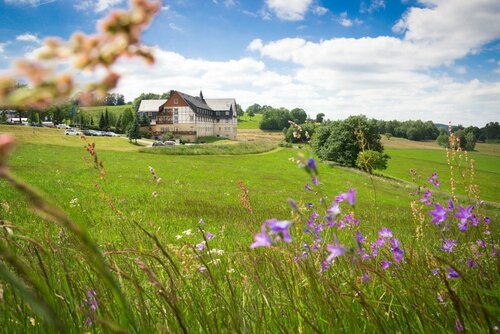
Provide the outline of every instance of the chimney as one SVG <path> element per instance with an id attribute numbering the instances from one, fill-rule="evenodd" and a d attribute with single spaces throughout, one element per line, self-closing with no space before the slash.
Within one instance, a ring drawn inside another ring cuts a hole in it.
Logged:
<path id="1" fill-rule="evenodd" d="M 200 93 L 199 96 L 202 101 L 204 101 L 204 99 L 202 91 L 200 89 Z"/>

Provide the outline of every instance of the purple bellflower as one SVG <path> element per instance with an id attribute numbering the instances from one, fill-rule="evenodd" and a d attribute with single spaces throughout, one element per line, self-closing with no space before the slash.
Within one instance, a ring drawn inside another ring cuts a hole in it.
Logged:
<path id="1" fill-rule="evenodd" d="M 475 207 L 471 205 L 466 208 L 465 208 L 460 205 L 459 204 L 458 209 L 460 211 L 453 216 L 460 219 L 462 223 L 466 222 L 468 219 L 472 217 L 472 211 L 474 208 Z"/>
<path id="2" fill-rule="evenodd" d="M 270 230 L 270 234 L 276 234 L 279 236 L 277 237 L 282 237 L 283 241 L 288 243 L 292 241 L 291 236 L 288 230 L 292 223 L 291 221 L 280 221 L 276 219 L 271 219 L 266 221 L 266 224 L 269 226 Z"/>
<path id="3" fill-rule="evenodd" d="M 266 230 L 266 223 L 264 223 L 261 228 L 261 232 L 256 234 L 254 237 L 254 243 L 251 244 L 250 248 L 252 249 L 258 247 L 269 247 L 272 245 L 272 241 Z"/>
<path id="4" fill-rule="evenodd" d="M 392 238 L 393 236 L 392 232 L 389 228 L 383 227 L 382 228 L 378 233 L 379 237 L 382 238 Z"/>
<path id="5" fill-rule="evenodd" d="M 314 159 L 315 158 L 309 158 L 307 162 L 307 167 L 313 174 L 317 174 L 317 168 L 316 163 Z"/>
<path id="6" fill-rule="evenodd" d="M 380 261 L 380 263 L 382 267 L 383 270 L 387 270 L 389 267 L 391 263 L 391 261 L 383 260 L 384 261 Z"/>
<path id="7" fill-rule="evenodd" d="M 341 256 L 343 256 L 346 252 L 346 250 L 344 246 L 340 245 L 337 238 L 335 234 L 334 235 L 334 244 L 329 244 L 327 245 L 327 249 L 330 253 L 326 260 L 326 261 L 330 262 L 335 258 Z"/>
<path id="8" fill-rule="evenodd" d="M 447 268 L 448 274 L 448 278 L 458 278 L 460 277 L 459 273 L 452 268 L 450 267 Z"/>
<path id="9" fill-rule="evenodd" d="M 429 213 L 433 218 L 432 218 L 431 222 L 439 226 L 441 222 L 445 221 L 447 218 L 447 210 L 444 209 L 444 207 L 437 203 L 435 203 L 435 210 L 430 210 Z"/>
<path id="10" fill-rule="evenodd" d="M 420 201 L 427 205 L 431 205 L 433 203 L 430 200 L 431 195 L 432 197 L 432 192 L 429 190 L 427 190 L 424 194 L 423 198 Z"/>
<path id="11" fill-rule="evenodd" d="M 447 239 L 448 240 L 444 240 L 441 249 L 446 252 L 453 252 L 454 247 L 458 246 L 457 245 L 457 243 L 455 240 L 451 240 Z"/>

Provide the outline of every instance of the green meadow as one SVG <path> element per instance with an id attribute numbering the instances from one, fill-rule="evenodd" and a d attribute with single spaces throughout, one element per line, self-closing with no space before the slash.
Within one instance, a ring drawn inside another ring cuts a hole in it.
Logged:
<path id="1" fill-rule="evenodd" d="M 96 106 L 80 107 L 81 112 L 86 116 L 89 117 L 93 117 L 94 121 L 98 122 L 100 117 L 101 113 L 104 114 L 106 109 L 108 109 L 108 113 L 112 115 L 115 119 L 119 119 L 118 118 L 124 110 L 128 108 L 132 110 L 133 112 L 133 105 L 119 105 L 115 106 Z"/>
<path id="2" fill-rule="evenodd" d="M 238 129 L 259 129 L 260 120 L 262 119 L 262 114 L 256 114 L 252 117 L 249 117 L 246 113 L 238 119 Z"/>
<path id="3" fill-rule="evenodd" d="M 459 324 L 474 333 L 490 332 L 499 324 L 498 257 L 490 255 L 498 238 L 500 156 L 496 144 L 484 144 L 468 156 L 476 161 L 475 176 L 485 203 L 475 209 L 482 222 L 478 228 L 469 227 L 467 234 L 458 231 L 450 214 L 454 230 L 442 232 L 459 243 L 454 253 L 446 253 L 441 248 L 441 237 L 427 212 L 434 207 L 425 207 L 420 201 L 428 176 L 436 171 L 443 186 L 433 190 L 435 200 L 446 204 L 449 197 L 449 171 L 445 151 L 430 143 L 416 144 L 394 138 L 384 143 L 391 159 L 382 176 L 371 176 L 356 170 L 336 167 L 317 161 L 319 185 L 315 185 L 300 164 L 300 157 L 311 158 L 310 148 L 276 148 L 281 136 L 244 127 L 236 144 L 223 141 L 194 146 L 149 148 L 135 145 L 124 138 L 86 138 L 87 142 L 75 136 L 64 136 L 63 130 L 0 126 L 0 133 L 12 133 L 19 142 L 8 162 L 13 175 L 40 191 L 46 205 L 30 206 L 26 194 L 36 199 L 32 191 L 18 186 L 17 190 L 0 179 L 0 215 L 3 227 L 1 253 L 6 262 L 0 265 L 3 292 L 0 305 L 0 316 L 4 332 L 205 332 L 209 333 L 288 332 L 388 332 L 454 332 Z M 359 220 L 359 225 L 345 221 L 347 227 L 315 225 L 320 241 L 305 232 L 313 211 L 324 215 L 334 198 L 351 188 L 356 189 L 355 206 L 342 201 L 340 218 L 347 214 Z M 389 242 L 380 248 L 378 256 L 365 260 L 356 258 L 363 247 L 353 239 L 358 231 L 371 242 L 378 239 L 381 227 L 389 227 L 404 251 L 404 259 L 398 263 L 393 259 Z M 271 218 L 294 221 L 290 228 L 292 243 L 275 241 L 271 248 L 248 249 L 264 221 Z M 333 234 L 344 247 L 345 256 L 336 257 L 325 270 L 324 263 L 329 254 L 326 245 L 337 245 Z M 477 204 L 459 188 L 459 205 Z M 419 184 L 413 183 L 408 172 L 413 167 L 423 176 Z M 472 255 L 470 246 L 483 238 L 487 244 Z M 54 213 L 53 207 L 60 208 L 78 228 Z M 96 155 L 89 154 L 83 146 L 93 141 Z M 387 271 L 379 260 L 391 258 L 392 263 Z M 472 256 L 475 267 L 467 267 L 464 261 Z M 446 276 L 453 267 L 461 278 Z M 492 220 L 491 226 L 482 223 L 486 215 Z M 293 199 L 299 208 L 294 211 L 288 200 Z M 416 201 L 417 209 L 412 211 L 411 203 Z M 93 160 L 102 161 L 102 170 Z M 430 270 L 441 270 L 434 276 Z"/>

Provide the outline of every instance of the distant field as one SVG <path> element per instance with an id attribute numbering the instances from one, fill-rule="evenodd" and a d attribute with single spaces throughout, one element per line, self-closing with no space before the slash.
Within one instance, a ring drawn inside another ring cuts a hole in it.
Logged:
<path id="1" fill-rule="evenodd" d="M 105 112 L 106 108 L 108 109 L 108 113 L 114 116 L 111 116 L 116 118 L 120 117 L 119 116 L 124 110 L 128 108 L 132 109 L 132 111 L 134 111 L 132 105 L 123 105 L 119 106 L 100 106 L 80 107 L 80 108 L 85 115 L 88 115 L 88 117 L 93 117 L 95 122 L 99 121 L 100 114 Z"/>
<path id="2" fill-rule="evenodd" d="M 11 133 L 23 144 L 32 143 L 30 144 L 45 145 L 75 147 L 81 148 L 86 143 L 78 136 L 74 136 L 64 135 L 64 130 L 51 128 L 42 128 L 23 126 L 12 126 L 0 125 L 0 133 Z M 137 144 L 130 143 L 128 139 L 124 137 L 88 137 L 88 142 L 95 142 L 97 146 L 101 150 L 132 151 L 136 151 L 141 144 Z"/>
<path id="3" fill-rule="evenodd" d="M 254 117 L 250 118 L 246 113 L 238 119 L 238 129 L 259 129 L 259 125 L 262 118 L 262 114 L 256 114 Z"/>
<path id="4" fill-rule="evenodd" d="M 445 149 L 441 148 L 432 142 L 415 142 L 404 139 L 392 138 L 388 141 L 384 139 L 385 151 L 392 157 L 389 161 L 388 167 L 383 174 L 410 182 L 413 180 L 410 174 L 410 169 L 415 169 L 422 177 L 421 183 L 425 183 L 426 179 L 434 172 L 439 173 L 442 189 L 450 192 L 449 168 L 447 164 Z M 480 185 L 481 195 L 483 199 L 496 202 L 500 202 L 500 145 L 496 144 L 480 144 L 476 145 L 476 151 L 468 153 L 469 158 L 475 160 L 475 182 Z M 464 186 L 460 184 L 457 188 L 459 194 L 465 194 Z M 465 161 L 462 167 L 463 171 L 465 167 Z M 461 178 L 457 176 L 459 182 Z"/>

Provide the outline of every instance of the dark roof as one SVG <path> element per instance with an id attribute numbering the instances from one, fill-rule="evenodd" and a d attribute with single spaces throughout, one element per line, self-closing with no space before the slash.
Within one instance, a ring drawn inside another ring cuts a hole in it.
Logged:
<path id="1" fill-rule="evenodd" d="M 195 112 L 199 109 L 203 109 L 212 110 L 206 103 L 205 101 L 198 97 L 194 97 L 190 95 L 177 91 L 182 98 L 186 101 Z"/>

